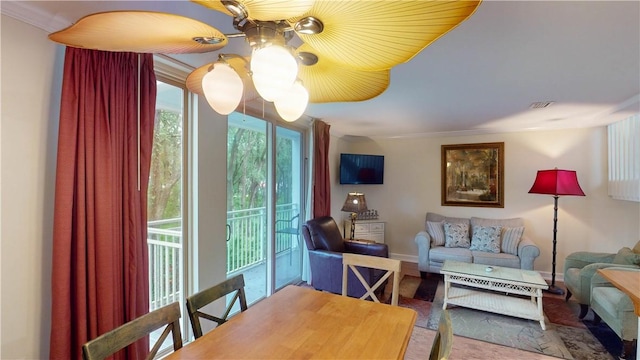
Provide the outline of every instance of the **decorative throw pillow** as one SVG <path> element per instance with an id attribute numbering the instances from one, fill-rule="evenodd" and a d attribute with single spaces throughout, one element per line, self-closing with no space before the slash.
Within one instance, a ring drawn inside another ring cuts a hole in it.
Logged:
<path id="1" fill-rule="evenodd" d="M 438 246 L 445 246 L 444 224 L 444 220 L 439 222 L 435 222 L 427 221 L 427 233 L 431 236 L 432 244 Z"/>
<path id="2" fill-rule="evenodd" d="M 640 239 L 635 245 L 633 249 L 632 249 L 634 253 L 640 254 Z"/>
<path id="3" fill-rule="evenodd" d="M 518 246 L 522 236 L 524 232 L 524 227 L 515 227 L 513 228 L 503 228 L 501 238 L 501 250 L 502 252 L 518 256 Z"/>
<path id="4" fill-rule="evenodd" d="M 445 247 L 449 248 L 456 247 L 469 248 L 470 244 L 468 224 L 464 223 L 452 223 L 444 222 L 445 243 Z"/>
<path id="5" fill-rule="evenodd" d="M 500 238 L 502 227 L 500 226 L 479 226 L 477 225 L 473 227 L 473 232 L 471 242 L 470 250 L 483 251 L 483 252 L 500 253 Z"/>
<path id="6" fill-rule="evenodd" d="M 613 261 L 614 264 L 627 265 L 640 265 L 640 254 L 634 253 L 631 249 L 627 247 L 622 247 L 618 252 L 614 258 Z"/>

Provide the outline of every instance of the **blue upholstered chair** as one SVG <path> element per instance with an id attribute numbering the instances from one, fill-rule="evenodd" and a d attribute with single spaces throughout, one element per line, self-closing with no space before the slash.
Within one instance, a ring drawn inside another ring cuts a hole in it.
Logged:
<path id="1" fill-rule="evenodd" d="M 590 304 L 594 315 L 594 319 L 596 323 L 603 321 L 620 337 L 623 342 L 623 346 L 620 358 L 628 358 L 633 352 L 634 347 L 633 342 L 638 340 L 638 319 L 634 312 L 634 305 L 628 295 L 618 289 L 601 275 L 596 272 L 591 279 L 591 293 Z M 610 267 L 609 269 L 640 272 L 639 268 L 619 267 Z"/>
<path id="2" fill-rule="evenodd" d="M 640 241 L 631 249 L 625 246 L 616 253 L 576 252 L 571 254 L 565 259 L 564 268 L 564 283 L 567 290 L 565 301 L 572 297 L 581 305 L 581 311 L 579 317 L 581 319 L 585 317 L 588 311 L 591 300 L 591 284 L 592 278 L 598 269 L 616 266 L 617 267 L 640 268 Z"/>
<path id="3" fill-rule="evenodd" d="M 351 253 L 384 257 L 388 257 L 388 245 L 371 242 L 345 241 L 335 220 L 331 217 L 325 216 L 307 221 L 302 227 L 302 232 L 309 254 L 309 259 L 311 271 L 311 285 L 316 289 L 338 294 L 342 294 L 343 259 L 342 253 Z M 347 296 L 360 298 L 367 292 L 353 272 L 349 270 L 347 283 L 348 287 Z M 361 273 L 370 285 L 374 284 L 384 275 L 385 271 L 373 269 L 360 269 Z"/>

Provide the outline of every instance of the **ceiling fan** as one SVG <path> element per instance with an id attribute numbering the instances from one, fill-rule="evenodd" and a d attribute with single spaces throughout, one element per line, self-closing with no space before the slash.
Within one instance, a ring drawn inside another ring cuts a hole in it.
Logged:
<path id="1" fill-rule="evenodd" d="M 233 54 L 219 54 L 217 61 L 194 70 L 186 80 L 187 89 L 195 93 L 205 96 L 212 107 L 221 114 L 227 114 L 235 110 L 242 99 L 249 101 L 259 96 L 268 101 L 273 101 L 280 116 L 292 122 L 301 116 L 308 102 L 316 103 L 362 101 L 378 96 L 389 86 L 391 67 L 410 60 L 424 48 L 471 16 L 482 0 L 202 0 L 189 0 L 197 4 L 232 16 L 234 28 L 240 33 L 225 34 L 205 23 L 175 14 L 145 11 L 115 11 L 92 14 L 82 18 L 69 27 L 49 35 L 50 40 L 69 46 L 96 50 L 170 54 L 211 52 L 222 49 L 230 38 L 245 37 L 253 52 L 251 58 Z M 294 49 L 287 44 L 296 35 L 303 44 Z M 273 60 L 271 53 L 282 56 L 281 60 Z"/>

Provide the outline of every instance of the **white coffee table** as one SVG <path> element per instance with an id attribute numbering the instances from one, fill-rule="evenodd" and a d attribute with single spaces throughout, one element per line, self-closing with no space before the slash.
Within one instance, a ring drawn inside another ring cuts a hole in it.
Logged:
<path id="1" fill-rule="evenodd" d="M 447 309 L 447 305 L 454 305 L 511 316 L 539 321 L 543 330 L 546 330 L 544 319 L 542 300 L 542 290 L 548 288 L 547 284 L 538 272 L 518 269 L 494 266 L 490 267 L 492 271 L 487 271 L 488 265 L 475 264 L 446 260 L 440 272 L 444 275 L 445 289 L 443 309 Z M 531 298 L 525 298 L 509 295 L 525 295 Z M 450 286 L 457 283 L 465 287 Z"/>

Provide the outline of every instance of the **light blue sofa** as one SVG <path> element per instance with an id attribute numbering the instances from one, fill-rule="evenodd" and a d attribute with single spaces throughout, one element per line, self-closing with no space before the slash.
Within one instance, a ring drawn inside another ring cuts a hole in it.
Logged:
<path id="1" fill-rule="evenodd" d="M 428 212 L 425 221 L 425 229 L 415 235 L 415 242 L 418 247 L 418 266 L 423 278 L 428 272 L 439 273 L 445 260 L 450 259 L 465 262 L 533 270 L 535 259 L 539 256 L 540 251 L 536 244 L 523 234 L 517 243 L 517 247 L 512 253 L 500 252 L 496 253 L 472 250 L 462 247 L 448 247 L 436 244 L 428 230 L 428 222 L 443 222 L 467 224 L 469 236 L 472 236 L 474 226 L 499 226 L 504 229 L 525 227 L 522 218 L 503 219 L 465 218 L 450 217 Z"/>

